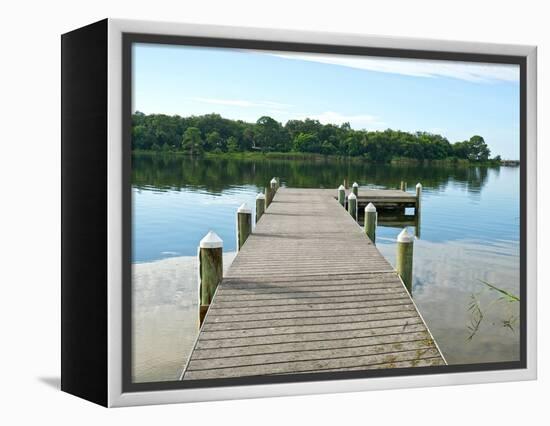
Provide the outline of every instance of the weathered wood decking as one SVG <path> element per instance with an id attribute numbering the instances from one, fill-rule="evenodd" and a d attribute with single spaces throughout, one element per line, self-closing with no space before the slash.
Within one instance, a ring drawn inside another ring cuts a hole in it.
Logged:
<path id="1" fill-rule="evenodd" d="M 445 362 L 406 289 L 394 270 L 367 237 L 358 225 L 334 197 L 335 191 L 281 188 L 240 251 L 217 290 L 183 375 L 182 380 L 388 368 L 441 365 Z"/>

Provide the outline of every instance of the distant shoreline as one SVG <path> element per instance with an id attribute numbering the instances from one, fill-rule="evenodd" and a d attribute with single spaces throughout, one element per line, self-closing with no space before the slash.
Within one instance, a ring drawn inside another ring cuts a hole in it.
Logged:
<path id="1" fill-rule="evenodd" d="M 426 160 L 421 160 L 409 158 L 394 158 L 388 163 L 378 163 L 366 158 L 336 155 L 326 155 L 315 153 L 289 152 L 247 152 L 223 152 L 219 153 L 211 152 L 207 152 L 199 156 L 194 156 L 198 158 L 214 158 L 227 159 L 250 160 L 301 160 L 324 161 L 328 160 L 337 161 L 344 161 L 353 163 L 392 164 L 414 164 L 418 165 L 423 164 L 446 165 L 473 166 L 495 166 L 516 167 L 520 165 L 519 160 L 491 160 L 479 162 L 453 158 L 446 159 Z M 132 155 L 171 156 L 175 156 L 194 157 L 186 152 L 174 150 L 167 151 L 141 150 L 132 150 Z"/>

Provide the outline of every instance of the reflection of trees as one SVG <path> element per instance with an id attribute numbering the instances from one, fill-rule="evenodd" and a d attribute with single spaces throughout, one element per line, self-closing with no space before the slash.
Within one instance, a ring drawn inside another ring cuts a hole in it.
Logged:
<path id="1" fill-rule="evenodd" d="M 402 180 L 408 182 L 410 189 L 417 182 L 422 182 L 424 188 L 439 190 L 444 189 L 450 181 L 463 185 L 469 192 L 478 193 L 485 184 L 488 176 L 488 166 L 444 165 L 422 165 L 401 163 L 388 165 L 320 158 L 283 160 L 279 159 L 239 159 L 192 157 L 165 154 L 138 154 L 133 156 L 133 167 L 132 174 L 133 184 L 137 186 L 155 186 L 159 188 L 200 188 L 213 193 L 218 193 L 232 186 L 250 184 L 262 187 L 274 176 L 280 176 L 288 187 L 317 187 L 336 188 L 345 178 L 349 182 L 357 181 L 362 185 L 366 184 L 392 188 L 398 188 Z"/>
<path id="2" fill-rule="evenodd" d="M 470 168 L 467 168 L 467 172 L 464 182 L 466 185 L 468 192 L 475 193 L 479 193 L 481 190 L 487 179 L 488 171 L 487 167 L 474 167 Z"/>

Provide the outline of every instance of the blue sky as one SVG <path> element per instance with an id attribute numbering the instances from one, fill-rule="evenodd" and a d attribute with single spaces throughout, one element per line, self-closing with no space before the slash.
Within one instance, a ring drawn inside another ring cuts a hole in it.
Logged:
<path id="1" fill-rule="evenodd" d="M 289 119 L 313 118 L 325 123 L 341 124 L 349 121 L 353 129 L 382 130 L 389 128 L 407 131 L 427 131 L 441 134 L 453 142 L 464 140 L 477 133 L 484 137 L 494 155 L 498 154 L 507 159 L 519 159 L 519 66 L 505 65 L 315 54 L 139 44 L 133 47 L 134 61 L 133 84 L 133 109 L 148 113 L 178 114 L 184 116 L 218 113 L 225 117 L 253 122 L 263 115 L 269 115 L 284 124 Z"/>

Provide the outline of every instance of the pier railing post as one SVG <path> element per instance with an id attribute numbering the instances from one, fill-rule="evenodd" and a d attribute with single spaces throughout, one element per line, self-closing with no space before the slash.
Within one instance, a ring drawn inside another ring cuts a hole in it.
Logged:
<path id="1" fill-rule="evenodd" d="M 357 198 L 355 194 L 351 192 L 348 197 L 348 211 L 352 217 L 356 220 L 357 220 Z"/>
<path id="2" fill-rule="evenodd" d="M 365 219 L 364 228 L 366 234 L 373 243 L 375 243 L 376 239 L 377 215 L 377 211 L 375 206 L 370 202 L 365 208 Z"/>
<path id="3" fill-rule="evenodd" d="M 255 223 L 258 223 L 259 220 L 263 214 L 265 210 L 266 204 L 266 198 L 264 194 L 260 192 L 260 193 L 257 194 L 256 199 L 256 210 Z"/>
<path id="4" fill-rule="evenodd" d="M 346 196 L 345 187 L 342 185 L 340 185 L 338 189 L 338 199 L 339 203 L 343 206 L 345 206 L 345 200 Z"/>
<path id="5" fill-rule="evenodd" d="M 359 186 L 357 182 L 354 182 L 352 186 L 352 190 L 353 194 L 355 194 L 356 197 L 358 197 L 358 188 Z"/>
<path id="6" fill-rule="evenodd" d="M 421 201 L 422 191 L 422 187 L 421 183 L 417 183 L 416 188 L 416 207 L 415 214 L 419 215 L 421 208 Z"/>
<path id="7" fill-rule="evenodd" d="M 265 189 L 265 199 L 266 197 L 265 204 L 265 208 L 267 209 L 271 202 L 273 196 L 272 191 L 270 186 L 266 186 Z"/>
<path id="8" fill-rule="evenodd" d="M 239 251 L 243 245 L 250 234 L 252 229 L 252 213 L 250 209 L 245 202 L 238 208 L 237 213 L 237 245 Z"/>
<path id="9" fill-rule="evenodd" d="M 398 273 L 410 294 L 412 294 L 413 262 L 413 247 L 414 237 L 408 233 L 407 229 L 405 227 L 398 236 L 397 241 L 396 268 L 397 273 Z"/>
<path id="10" fill-rule="evenodd" d="M 209 231 L 207 235 L 200 241 L 198 253 L 199 269 L 199 327 L 201 326 L 217 287 L 221 282 L 223 278 L 223 242 L 219 236 L 213 231 Z"/>

